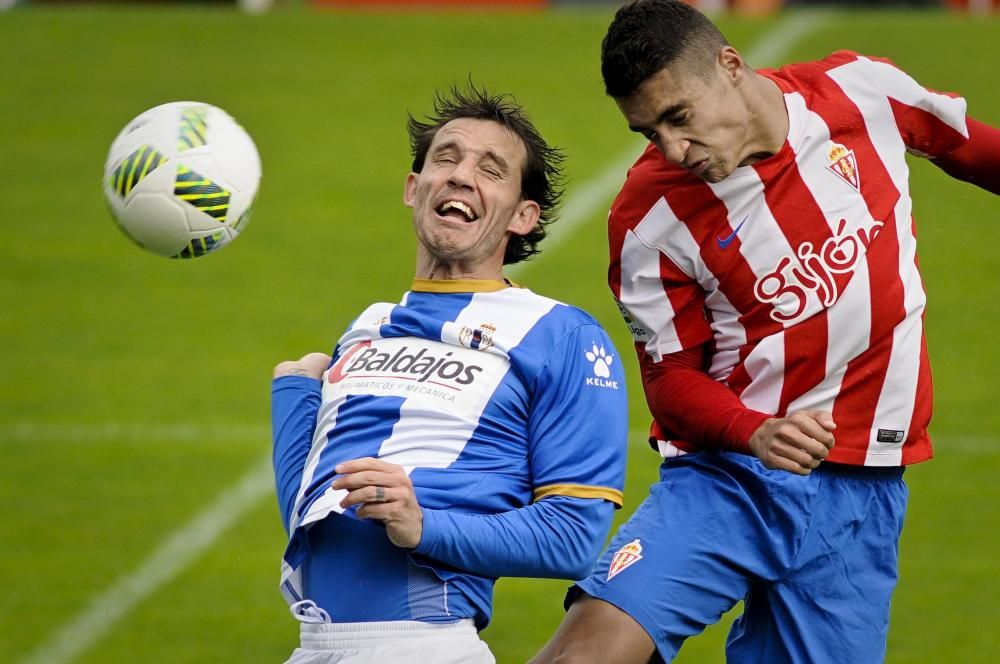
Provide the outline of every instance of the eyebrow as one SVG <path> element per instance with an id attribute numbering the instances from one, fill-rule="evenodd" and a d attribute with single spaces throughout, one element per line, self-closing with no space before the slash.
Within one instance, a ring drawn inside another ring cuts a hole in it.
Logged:
<path id="1" fill-rule="evenodd" d="M 509 166 L 506 160 L 497 153 L 491 149 L 487 149 L 485 155 L 489 159 L 495 162 L 500 169 L 505 172 L 509 171 Z"/>
<path id="2" fill-rule="evenodd" d="M 672 121 L 676 116 L 690 108 L 690 103 L 686 100 L 681 100 L 669 106 L 660 113 L 654 121 L 653 126 L 659 124 Z M 634 132 L 640 133 L 646 128 L 637 126 L 630 125 L 629 129 Z"/>

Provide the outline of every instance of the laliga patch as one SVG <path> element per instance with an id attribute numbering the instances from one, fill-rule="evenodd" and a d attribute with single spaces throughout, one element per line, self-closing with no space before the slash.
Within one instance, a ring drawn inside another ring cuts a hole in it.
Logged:
<path id="1" fill-rule="evenodd" d="M 617 306 L 625 322 L 633 336 L 634 341 L 640 342 L 645 342 L 649 340 L 650 336 L 649 332 L 635 321 L 628 311 L 624 304 L 616 298 L 615 299 Z"/>
<path id="2" fill-rule="evenodd" d="M 621 547 L 613 556 L 610 564 L 606 580 L 609 581 L 615 576 L 643 558 L 642 553 L 642 547 L 639 539 L 636 539 L 631 542 Z"/>
<path id="3" fill-rule="evenodd" d="M 842 144 L 830 141 L 827 153 L 827 168 L 854 189 L 860 193 L 860 176 L 854 151 L 849 149 Z"/>

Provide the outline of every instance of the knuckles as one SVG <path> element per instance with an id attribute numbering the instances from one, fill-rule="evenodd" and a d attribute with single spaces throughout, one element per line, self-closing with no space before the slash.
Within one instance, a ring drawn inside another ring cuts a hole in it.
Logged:
<path id="1" fill-rule="evenodd" d="M 289 360 L 278 363 L 273 370 L 273 378 L 277 378 L 288 375 L 305 375 L 317 379 L 321 378 L 323 371 L 328 367 L 331 360 L 330 356 L 323 353 L 316 352 L 307 354 L 296 361 Z"/>

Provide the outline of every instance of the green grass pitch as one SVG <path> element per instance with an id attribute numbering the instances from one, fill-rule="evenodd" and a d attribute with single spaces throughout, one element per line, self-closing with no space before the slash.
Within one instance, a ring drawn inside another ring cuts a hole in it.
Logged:
<path id="1" fill-rule="evenodd" d="M 486 14 L 311 12 L 295 5 L 262 17 L 188 6 L 134 8 L 93 6 L 78 8 L 29 7 L 0 14 L 0 224 L 0 373 L 0 661 L 17 662 L 53 643 L 55 630 L 87 611 L 92 600 L 142 562 L 268 454 L 268 384 L 273 363 L 314 350 L 328 350 L 351 317 L 373 299 L 397 299 L 412 277 L 413 240 L 401 195 L 408 164 L 404 114 L 428 110 L 431 91 L 472 77 L 496 89 L 515 92 L 550 140 L 567 149 L 571 198 L 636 143 L 599 87 L 598 46 L 612 9 Z M 911 166 L 923 272 L 930 301 L 926 322 L 936 381 L 936 460 L 910 470 L 911 505 L 901 547 L 901 583 L 894 600 L 888 662 L 993 662 L 1000 647 L 996 553 L 1000 545 L 1000 409 L 996 407 L 1000 313 L 1000 200 L 949 178 L 916 159 Z M 215 103 L 236 116 L 258 142 L 265 172 L 254 220 L 234 246 L 197 261 L 168 261 L 138 250 L 116 230 L 101 200 L 101 170 L 108 146 L 122 125 L 145 108 L 181 98 Z M 298 634 L 276 589 L 283 537 L 272 492 L 262 493 L 214 544 L 136 604 L 78 656 L 80 662 L 275 662 L 288 655 Z M 932 88 L 963 92 L 978 118 L 1000 125 L 1000 22 L 931 12 L 832 14 L 781 58 L 806 60 L 843 47 L 890 57 Z M 516 275 L 524 285 L 591 310 L 613 334 L 630 373 L 632 442 L 625 517 L 639 504 L 655 474 L 658 459 L 640 440 L 647 418 L 628 341 L 605 286 L 604 199 L 579 225 Z M 524 661 L 546 641 L 560 620 L 564 581 L 502 580 L 496 592 L 496 619 L 484 634 L 502 663 Z M 723 623 L 685 645 L 680 662 L 722 662 Z M 724 18 L 721 25 L 738 48 L 750 48 L 776 21 Z"/>

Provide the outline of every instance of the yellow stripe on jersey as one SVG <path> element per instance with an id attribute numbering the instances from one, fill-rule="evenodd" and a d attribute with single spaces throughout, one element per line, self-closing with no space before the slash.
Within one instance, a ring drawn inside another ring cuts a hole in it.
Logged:
<path id="1" fill-rule="evenodd" d="M 556 495 L 584 498 L 599 498 L 607 500 L 619 507 L 623 505 L 623 492 L 607 487 L 572 484 L 555 484 L 536 488 L 533 493 L 533 497 L 536 502 L 546 497 Z"/>
<path id="2" fill-rule="evenodd" d="M 511 287 L 511 284 L 503 280 L 475 279 L 463 279 L 441 280 L 414 278 L 411 287 L 411 291 L 437 293 L 457 293 L 496 292 Z"/>

